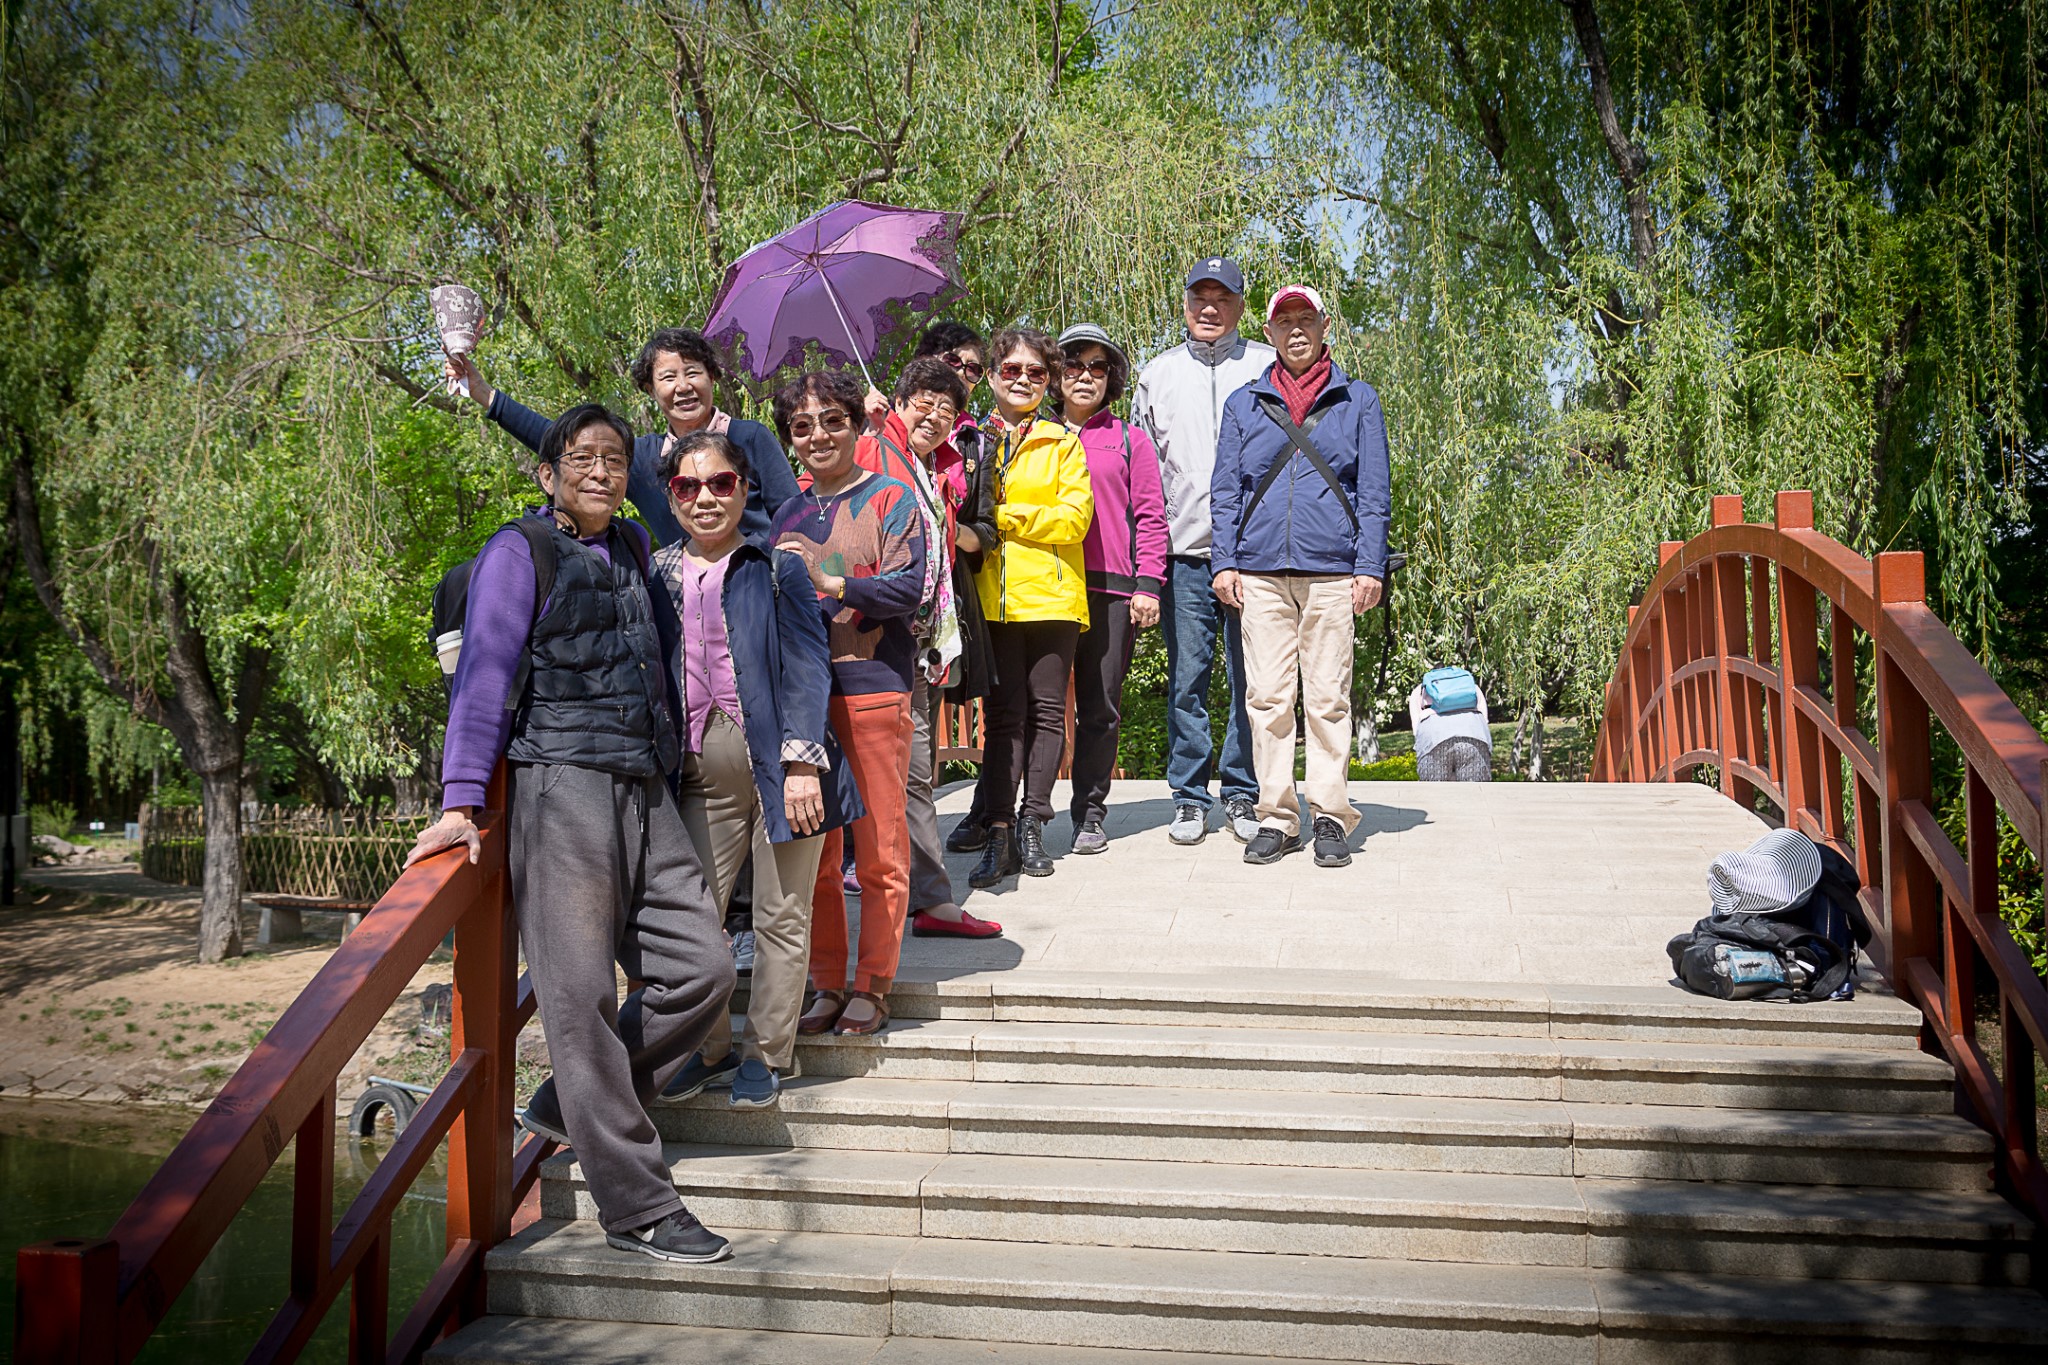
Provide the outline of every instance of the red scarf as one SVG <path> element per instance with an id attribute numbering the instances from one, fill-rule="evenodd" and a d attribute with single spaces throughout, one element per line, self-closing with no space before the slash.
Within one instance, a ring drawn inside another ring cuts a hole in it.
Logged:
<path id="1" fill-rule="evenodd" d="M 1315 400 L 1327 385 L 1332 367 L 1330 355 L 1326 346 L 1314 364 L 1298 378 L 1292 375 L 1283 363 L 1276 360 L 1271 369 L 1271 382 L 1286 404 L 1292 419 L 1297 425 L 1304 421 Z"/>

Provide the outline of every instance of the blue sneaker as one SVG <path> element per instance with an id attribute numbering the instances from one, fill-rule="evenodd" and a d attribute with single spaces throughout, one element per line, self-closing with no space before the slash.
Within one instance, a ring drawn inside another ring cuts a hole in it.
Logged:
<path id="1" fill-rule="evenodd" d="M 663 1098 L 669 1100 L 682 1100 L 691 1098 L 710 1088 L 724 1088 L 730 1085 L 738 1067 L 738 1058 L 736 1052 L 729 1054 L 717 1064 L 706 1064 L 700 1054 L 694 1054 L 663 1091 Z"/>
<path id="2" fill-rule="evenodd" d="M 755 1109 L 769 1107 L 775 1104 L 779 1095 L 781 1079 L 776 1071 L 759 1058 L 749 1058 L 742 1062 L 730 1083 L 729 1107 L 740 1109 Z"/>

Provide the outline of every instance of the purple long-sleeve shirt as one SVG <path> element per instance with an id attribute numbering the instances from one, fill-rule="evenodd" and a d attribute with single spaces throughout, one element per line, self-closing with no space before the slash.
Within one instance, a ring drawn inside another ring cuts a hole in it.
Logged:
<path id="1" fill-rule="evenodd" d="M 1087 460 L 1095 512 L 1082 547 L 1089 589 L 1127 598 L 1135 592 L 1158 596 L 1163 592 L 1168 551 L 1168 529 L 1158 461 L 1151 438 L 1141 427 L 1125 424 L 1104 408 L 1078 429 Z"/>
<path id="2" fill-rule="evenodd" d="M 488 780 L 507 746 L 514 713 L 506 705 L 535 621 L 535 573 L 529 544 L 521 534 L 508 528 L 493 534 L 476 560 L 470 580 L 461 649 L 453 681 L 442 768 L 444 809 L 483 806 Z M 580 541 L 610 561 L 606 533 Z"/>

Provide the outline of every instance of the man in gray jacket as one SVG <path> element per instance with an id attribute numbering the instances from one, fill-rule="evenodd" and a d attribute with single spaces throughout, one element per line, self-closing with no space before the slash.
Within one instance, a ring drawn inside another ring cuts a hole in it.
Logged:
<path id="1" fill-rule="evenodd" d="M 1198 844 L 1207 834 L 1212 766 L 1220 769 L 1221 795 L 1229 828 L 1240 842 L 1249 842 L 1258 830 L 1255 799 L 1258 790 L 1251 760 L 1239 613 L 1219 603 L 1212 591 L 1210 490 L 1223 404 L 1232 392 L 1262 375 L 1275 359 L 1273 347 L 1241 336 L 1236 329 L 1245 307 L 1243 273 L 1230 258 L 1211 257 L 1196 262 L 1188 274 L 1183 301 L 1188 341 L 1150 360 L 1141 371 L 1133 395 L 1131 417 L 1146 429 L 1158 453 L 1169 529 L 1168 576 L 1161 620 L 1168 656 L 1168 779 L 1174 790 L 1175 814 L 1168 834 L 1176 844 Z M 1207 702 L 1219 629 L 1223 639 L 1231 707 L 1219 762 L 1215 764 Z"/>

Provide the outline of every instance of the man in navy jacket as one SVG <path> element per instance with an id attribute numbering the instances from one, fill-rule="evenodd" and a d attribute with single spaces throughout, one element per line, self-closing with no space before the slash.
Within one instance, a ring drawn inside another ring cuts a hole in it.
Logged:
<path id="1" fill-rule="evenodd" d="M 1306 776 L 1318 866 L 1349 864 L 1349 836 L 1359 820 L 1346 794 L 1351 735 L 1354 617 L 1379 604 L 1386 571 L 1391 477 L 1384 424 L 1377 391 L 1334 366 L 1324 342 L 1329 320 L 1320 295 L 1307 285 L 1278 290 L 1269 305 L 1266 332 L 1279 357 L 1262 377 L 1234 392 L 1224 405 L 1211 490 L 1213 588 L 1219 601 L 1242 612 L 1247 708 L 1259 794 L 1259 831 L 1246 848 L 1245 862 L 1270 863 L 1301 846 L 1293 767 L 1297 676 L 1308 734 Z"/>
<path id="2" fill-rule="evenodd" d="M 741 519 L 742 535 L 760 545 L 779 506 L 798 491 L 791 465 L 771 430 L 759 423 L 727 416 L 713 404 L 713 386 L 723 375 L 713 347 L 699 332 L 684 328 L 663 328 L 651 335 L 630 369 L 634 382 L 656 402 L 666 428 L 641 435 L 634 443 L 626 493 L 660 546 L 680 544 L 686 535 L 671 510 L 659 469 L 664 451 L 679 437 L 699 428 L 721 431 L 736 444 L 749 463 L 747 503 Z M 449 379 L 465 382 L 469 396 L 486 409 L 486 416 L 530 449 L 536 450 L 551 420 L 486 384 L 468 356 L 450 357 L 446 368 Z"/>

